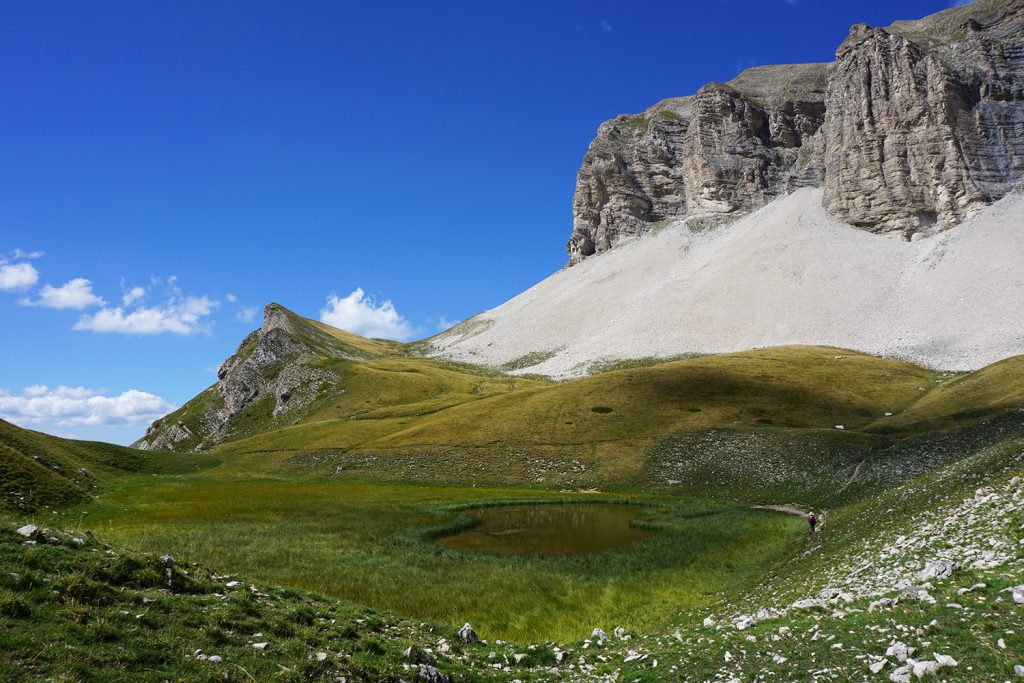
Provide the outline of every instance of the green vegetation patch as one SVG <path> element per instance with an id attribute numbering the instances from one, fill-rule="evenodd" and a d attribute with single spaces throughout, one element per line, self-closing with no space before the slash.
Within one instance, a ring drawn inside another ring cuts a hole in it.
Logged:
<path id="1" fill-rule="evenodd" d="M 658 506 L 637 522 L 656 532 L 627 548 L 593 555 L 507 558 L 447 549 L 432 542 L 435 537 L 466 524 L 465 514 L 450 510 L 452 506 L 497 504 L 512 501 L 581 501 L 552 492 L 288 482 L 216 481 L 201 475 L 185 485 L 131 486 L 112 492 L 90 514 L 89 523 L 106 537 L 139 551 L 173 553 L 246 574 L 258 580 L 296 587 L 455 626 L 469 620 L 485 638 L 525 640 L 582 638 L 595 627 L 645 629 L 668 625 L 681 608 L 711 605 L 756 578 L 789 553 L 802 537 L 802 521 L 791 517 L 751 511 L 746 505 L 682 500 L 645 500 Z M 586 502 L 625 500 L 623 496 L 583 497 Z"/>

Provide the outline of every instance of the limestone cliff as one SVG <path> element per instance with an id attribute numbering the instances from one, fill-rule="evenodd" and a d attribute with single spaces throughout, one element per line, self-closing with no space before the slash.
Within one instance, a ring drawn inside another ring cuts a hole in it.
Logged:
<path id="1" fill-rule="evenodd" d="M 824 119 L 825 64 L 755 67 L 728 83 L 710 83 L 692 96 L 666 100 L 637 115 L 624 115 L 602 124 L 582 163 L 573 202 L 574 230 L 568 246 L 571 263 L 611 247 L 620 240 L 647 232 L 653 223 L 672 217 L 748 211 L 800 186 L 819 183 L 821 170 L 814 156 L 800 150 L 816 146 L 815 137 Z"/>
<path id="2" fill-rule="evenodd" d="M 1024 175 L 1024 0 L 1005 2 L 980 2 L 913 22 L 899 22 L 885 30 L 855 25 L 829 70 L 825 135 L 825 206 L 838 218 L 873 232 L 928 235 L 955 225 L 1008 192 Z"/>
<path id="3" fill-rule="evenodd" d="M 981 207 L 999 199 L 1024 178 L 1024 0 L 982 0 L 916 21 L 897 22 L 884 30 L 855 25 L 833 64 L 780 65 L 751 68 L 728 83 L 710 83 L 692 96 L 666 100 L 637 115 L 623 115 L 601 125 L 584 158 L 573 202 L 574 228 L 567 246 L 570 265 L 631 237 L 651 231 L 665 218 L 692 217 L 702 223 L 730 213 L 749 211 L 800 187 L 824 185 L 824 204 L 836 217 L 873 232 L 897 234 L 906 238 L 952 227 Z"/>

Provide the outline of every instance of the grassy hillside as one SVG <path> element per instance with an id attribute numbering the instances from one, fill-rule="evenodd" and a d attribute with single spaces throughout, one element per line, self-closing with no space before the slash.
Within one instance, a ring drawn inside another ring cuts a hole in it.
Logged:
<path id="1" fill-rule="evenodd" d="M 207 466 L 218 460 L 211 455 L 154 455 L 133 449 L 99 442 L 68 440 L 21 428 L 0 419 L 0 508 L 31 512 L 45 506 L 57 508 L 84 501 L 103 484 L 128 473 L 181 473 Z"/>
<path id="2" fill-rule="evenodd" d="M 468 402 L 522 388 L 547 384 L 543 380 L 514 377 L 469 365 L 411 357 L 407 345 L 385 340 L 368 339 L 297 315 L 273 303 L 267 307 L 267 318 L 280 328 L 286 326 L 287 338 L 283 345 L 294 355 L 258 364 L 235 383 L 249 389 L 262 385 L 264 390 L 257 399 L 235 412 L 222 434 L 210 426 L 217 423 L 217 414 L 229 410 L 221 389 L 222 382 L 209 387 L 179 409 L 154 422 L 150 433 L 158 433 L 178 425 L 190 435 L 172 445 L 175 451 L 206 449 L 221 441 L 238 440 L 302 424 L 353 419 L 374 419 L 421 416 Z M 223 366 L 226 373 L 236 372 L 257 354 L 280 354 L 281 342 L 269 344 L 270 351 L 259 349 L 261 335 L 269 327 L 267 322 L 262 329 L 248 335 Z M 273 389 L 280 377 L 289 375 L 303 378 L 294 393 L 307 393 L 306 399 L 288 410 L 274 411 L 279 401 Z M 341 437 L 345 444 L 358 443 L 359 435 Z"/>
<path id="3" fill-rule="evenodd" d="M 783 496 L 815 504 L 834 504 L 859 494 L 868 482 L 894 484 L 880 475 L 899 457 L 934 466 L 949 460 L 927 457 L 933 432 L 969 429 L 1024 406 L 1023 358 L 1009 359 L 973 374 L 954 375 L 847 351 L 820 347 L 780 347 L 674 361 L 611 371 L 564 383 L 548 383 L 406 357 L 361 362 L 333 361 L 346 377 L 346 392 L 327 399 L 297 423 L 224 443 L 216 449 L 242 477 L 252 472 L 310 472 L 329 478 L 616 488 L 651 487 L 690 494 L 777 500 Z"/>
<path id="4" fill-rule="evenodd" d="M 831 512 L 812 542 L 800 531 L 801 519 L 765 517 L 766 525 L 745 527 L 744 505 L 705 506 L 666 498 L 670 510 L 654 552 L 605 553 L 574 564 L 468 555 L 430 546 L 429 535 L 466 504 L 484 504 L 513 495 L 555 500 L 556 493 L 311 484 L 307 482 L 231 482 L 212 469 L 149 486 L 140 479 L 110 491 L 88 517 L 95 539 L 65 515 L 66 532 L 48 530 L 27 540 L 12 531 L 21 522 L 0 513 L 0 669 L 3 679 L 70 680 L 234 680 L 416 680 L 421 657 L 454 680 L 881 680 L 907 663 L 887 653 L 897 642 L 916 649 L 915 662 L 950 656 L 937 681 L 1011 681 L 1024 644 L 1024 613 L 1006 589 L 1024 582 L 1024 486 L 1024 429 L 1012 435 L 1006 421 L 1002 438 L 981 447 L 961 443 L 960 459 Z M 728 555 L 689 571 L 679 560 L 692 532 L 737 534 L 738 548 L 753 548 L 743 534 L 786 542 L 788 524 L 801 539 L 787 561 L 770 564 L 752 552 Z M 660 619 L 628 631 L 629 639 L 541 641 L 536 627 L 558 614 L 578 634 L 598 625 L 609 634 L 633 608 L 642 619 L 656 616 L 642 601 L 663 610 Z M 364 603 L 391 599 L 407 615 L 431 603 L 442 626 L 323 597 L 346 585 L 365 591 Z M 959 563 L 951 577 L 931 580 L 930 601 L 908 599 L 901 589 L 930 560 L 953 556 Z M 524 639 L 499 644 L 484 611 L 505 608 L 506 625 L 519 616 Z M 459 645 L 454 628 L 469 617 L 488 643 Z M 695 605 L 681 599 L 702 575 L 717 599 Z M 179 556 L 172 586 L 165 586 L 157 553 L 171 550 Z M 556 577 L 578 571 L 578 593 L 567 593 Z M 297 585 L 301 572 L 316 593 L 272 586 L 276 582 Z M 760 563 L 770 571 L 751 587 L 749 567 Z M 850 592 L 827 603 L 816 596 L 824 588 Z M 798 608 L 796 600 L 818 599 Z"/>

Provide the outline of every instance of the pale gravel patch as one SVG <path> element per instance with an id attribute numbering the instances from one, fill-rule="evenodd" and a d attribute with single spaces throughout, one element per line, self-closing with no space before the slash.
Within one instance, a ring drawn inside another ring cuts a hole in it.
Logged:
<path id="1" fill-rule="evenodd" d="M 462 334 L 459 326 L 432 339 L 430 354 L 495 367 L 532 353 L 557 352 L 539 364 L 516 370 L 562 378 L 584 375 L 592 365 L 601 361 L 725 352 L 792 344 L 837 346 L 948 370 L 973 370 L 1012 355 L 1024 354 L 1024 193 L 1015 192 L 955 228 L 918 242 L 905 242 L 871 234 L 831 218 L 821 206 L 821 190 L 806 187 L 730 224 L 693 234 L 681 221 L 556 273 L 506 303 L 471 319 L 472 334 Z"/>

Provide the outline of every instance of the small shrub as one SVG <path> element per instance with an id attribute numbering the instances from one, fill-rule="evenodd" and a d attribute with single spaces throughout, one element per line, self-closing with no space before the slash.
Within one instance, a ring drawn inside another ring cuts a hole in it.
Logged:
<path id="1" fill-rule="evenodd" d="M 15 596 L 6 597 L 0 598 L 0 616 L 19 619 L 26 619 L 30 617 L 32 613 L 31 607 L 27 602 L 20 598 Z"/>
<path id="2" fill-rule="evenodd" d="M 606 406 L 593 406 L 591 409 L 592 412 L 601 414 L 605 414 L 613 412 L 613 408 Z"/>

